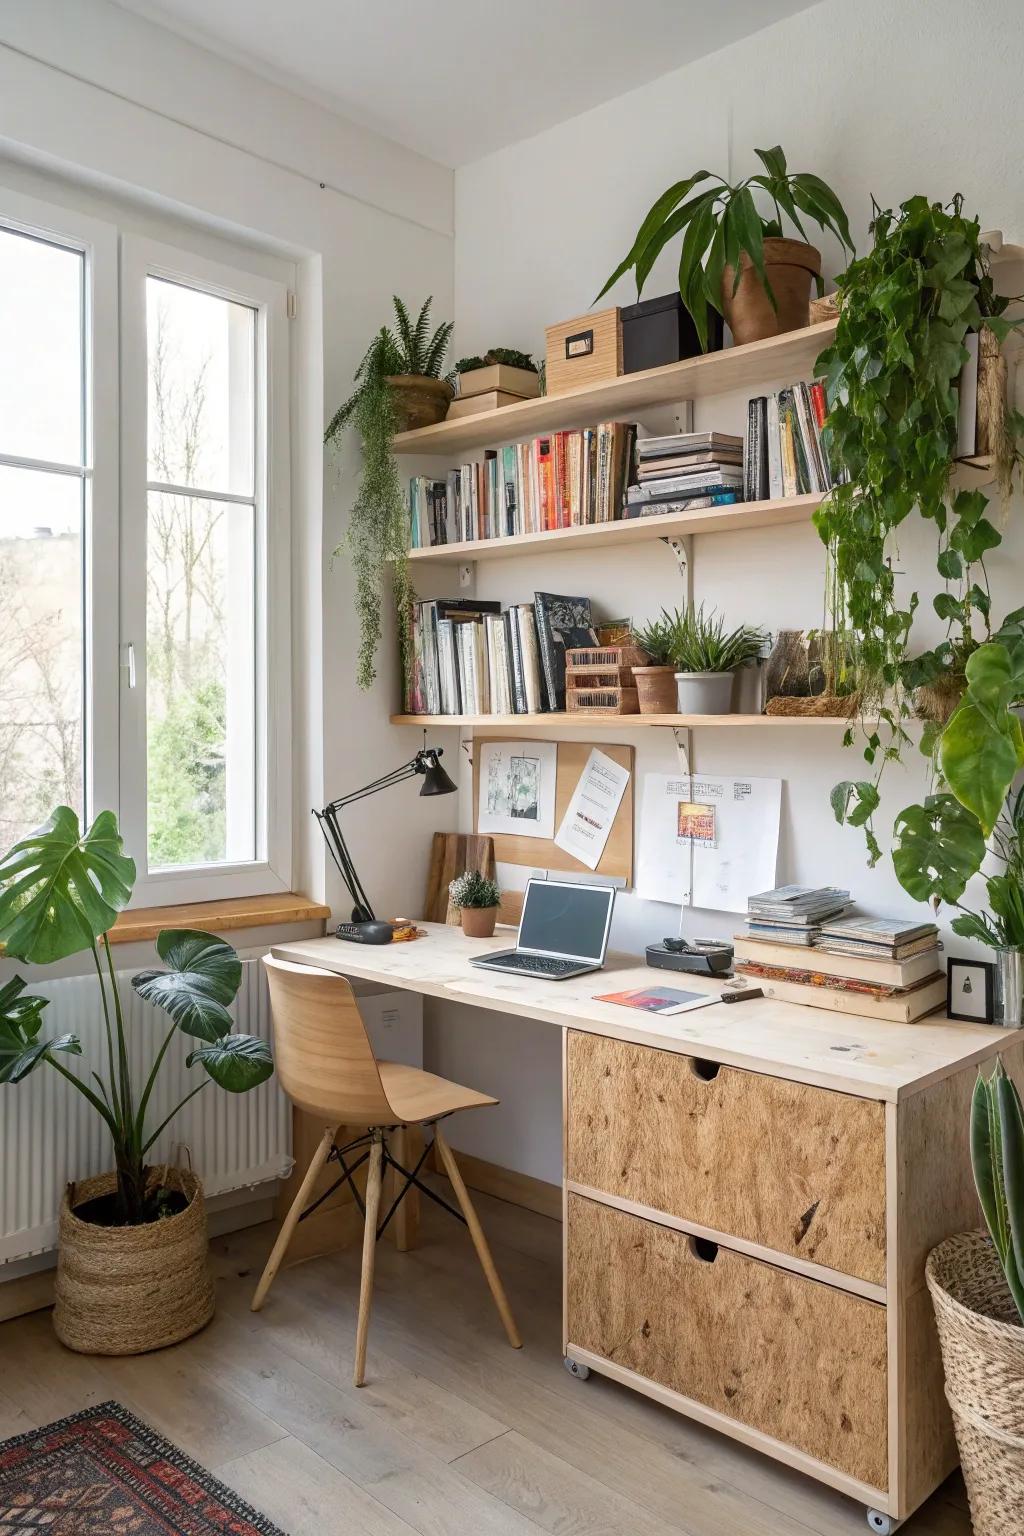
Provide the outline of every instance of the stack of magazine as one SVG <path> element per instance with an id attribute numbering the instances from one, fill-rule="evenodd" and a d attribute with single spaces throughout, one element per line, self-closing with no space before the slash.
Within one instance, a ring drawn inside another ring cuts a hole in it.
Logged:
<path id="1" fill-rule="evenodd" d="M 823 921 L 837 917 L 848 910 L 851 898 L 849 891 L 828 887 L 813 888 L 794 885 L 786 885 L 748 898 L 748 935 L 806 946 L 811 945 L 819 934 Z"/>

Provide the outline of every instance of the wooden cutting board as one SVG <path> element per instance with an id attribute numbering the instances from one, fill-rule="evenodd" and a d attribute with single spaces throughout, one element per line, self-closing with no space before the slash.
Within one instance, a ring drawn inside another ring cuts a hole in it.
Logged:
<path id="1" fill-rule="evenodd" d="M 424 908 L 424 920 L 458 925 L 460 920 L 457 912 L 450 906 L 449 885 L 454 878 L 472 868 L 493 879 L 496 872 L 493 838 L 488 835 L 448 833 L 436 832 L 433 837 Z"/>

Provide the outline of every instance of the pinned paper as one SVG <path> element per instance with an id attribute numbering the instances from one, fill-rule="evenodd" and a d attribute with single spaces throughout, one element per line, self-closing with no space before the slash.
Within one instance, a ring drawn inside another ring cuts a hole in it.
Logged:
<path id="1" fill-rule="evenodd" d="M 564 817 L 554 839 L 555 844 L 594 871 L 600 862 L 610 831 L 630 777 L 630 772 L 599 749 L 594 747 L 574 791 Z"/>
<path id="2" fill-rule="evenodd" d="M 776 779 L 706 777 L 650 773 L 644 776 L 635 892 L 643 898 L 728 912 L 745 912 L 749 894 L 775 885 L 783 781 Z"/>

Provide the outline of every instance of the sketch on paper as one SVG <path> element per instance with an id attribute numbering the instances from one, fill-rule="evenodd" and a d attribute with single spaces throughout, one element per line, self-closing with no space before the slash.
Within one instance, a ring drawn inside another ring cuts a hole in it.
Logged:
<path id="1" fill-rule="evenodd" d="M 539 838 L 552 838 L 554 831 L 555 787 L 557 761 L 557 744 L 540 742 L 513 742 L 495 741 L 482 743 L 479 784 L 478 830 L 482 833 L 502 833 Z"/>
<path id="2" fill-rule="evenodd" d="M 489 815 L 537 822 L 539 817 L 540 761 L 536 755 L 515 755 L 506 761 L 496 757 L 490 761 L 487 788 L 487 809 Z"/>

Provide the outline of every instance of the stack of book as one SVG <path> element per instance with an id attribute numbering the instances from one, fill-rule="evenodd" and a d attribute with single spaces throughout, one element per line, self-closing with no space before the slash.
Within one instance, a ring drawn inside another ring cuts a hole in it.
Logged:
<path id="1" fill-rule="evenodd" d="M 461 465 L 442 481 L 420 476 L 412 478 L 409 489 L 410 542 L 413 549 L 547 531 L 617 520 L 623 515 L 625 489 L 634 476 L 635 424 L 608 421 L 593 427 L 555 432 L 532 440 L 485 451 L 483 459 Z"/>
<path id="2" fill-rule="evenodd" d="M 835 473 L 821 435 L 827 412 L 825 386 L 819 381 L 810 383 L 798 382 L 776 394 L 751 398 L 748 403 L 748 419 L 743 460 L 743 495 L 745 500 L 780 499 L 801 494 L 824 493 L 830 490 L 840 477 Z"/>
<path id="3" fill-rule="evenodd" d="M 414 605 L 412 620 L 413 666 L 407 702 L 408 713 L 466 715 L 513 715 L 565 710 L 565 659 L 568 648 L 598 645 L 589 598 L 537 592 L 532 603 L 512 605 L 502 612 L 500 602 L 472 598 L 422 601 Z"/>
<path id="4" fill-rule="evenodd" d="M 768 996 L 896 1022 L 913 1022 L 943 1006 L 946 996 L 946 978 L 939 966 L 938 931 L 934 924 L 884 918 L 876 919 L 855 917 L 825 922 L 810 945 L 748 933 L 735 939 L 735 970 L 759 980 Z"/>
<path id="5" fill-rule="evenodd" d="M 637 480 L 627 491 L 625 517 L 637 517 L 736 502 L 743 497 L 743 440 L 737 436 L 712 431 L 673 434 L 669 436 L 641 438 L 637 441 Z"/>
<path id="6" fill-rule="evenodd" d="M 763 939 L 801 946 L 811 946 L 821 932 L 823 921 L 840 916 L 848 910 L 851 898 L 849 891 L 828 887 L 815 888 L 787 885 L 748 898 L 747 936 L 754 939 Z"/>

